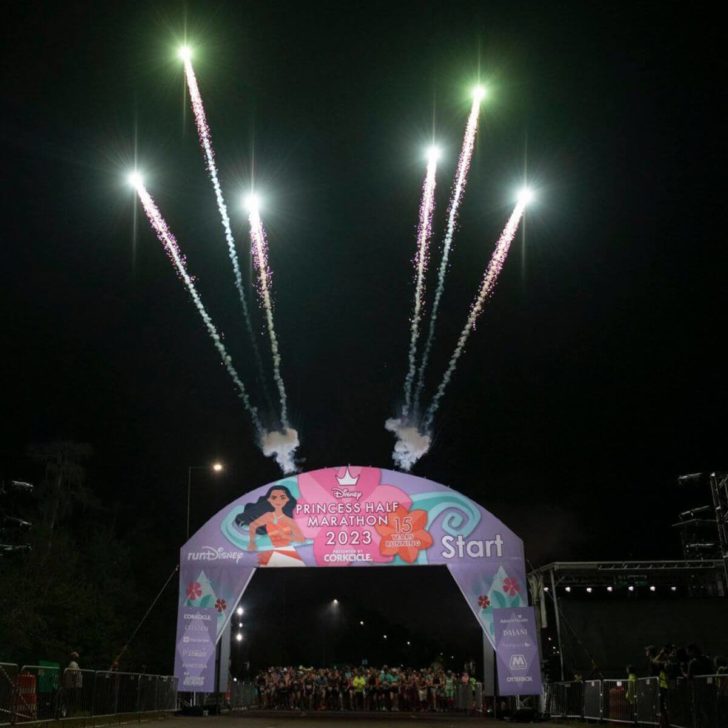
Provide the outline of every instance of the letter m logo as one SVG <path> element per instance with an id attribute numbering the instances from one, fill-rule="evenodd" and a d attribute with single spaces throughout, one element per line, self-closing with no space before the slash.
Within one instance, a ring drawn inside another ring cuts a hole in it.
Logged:
<path id="1" fill-rule="evenodd" d="M 515 654 L 510 657 L 509 664 L 509 668 L 513 671 L 526 670 L 528 666 L 525 657 L 521 654 Z"/>

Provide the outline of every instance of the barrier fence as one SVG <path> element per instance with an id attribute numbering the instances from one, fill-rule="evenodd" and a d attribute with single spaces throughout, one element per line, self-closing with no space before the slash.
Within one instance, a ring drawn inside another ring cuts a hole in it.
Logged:
<path id="1" fill-rule="evenodd" d="M 40 665 L 25 665 L 19 668 L 17 664 L 0 663 L 0 725 L 11 725 L 28 721 L 97 716 L 114 714 L 175 711 L 177 707 L 177 679 L 169 676 L 119 672 L 72 669 Z"/>
<path id="2" fill-rule="evenodd" d="M 599 680 L 580 682 L 563 682 L 551 683 L 546 686 L 545 701 L 545 712 L 553 717 L 570 718 L 650 726 L 668 725 L 672 728 L 713 728 L 728 727 L 728 675 L 707 675 L 688 680 L 683 678 L 670 681 L 667 689 L 660 689 L 658 677 L 639 678 L 631 691 L 627 680 Z"/>

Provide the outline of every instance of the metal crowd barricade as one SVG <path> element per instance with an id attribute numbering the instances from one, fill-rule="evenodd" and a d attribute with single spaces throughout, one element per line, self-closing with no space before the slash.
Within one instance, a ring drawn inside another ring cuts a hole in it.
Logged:
<path id="1" fill-rule="evenodd" d="M 34 720 L 44 720 L 57 717 L 61 680 L 60 668 L 46 665 L 23 665 L 17 673 L 15 679 L 15 697 L 11 708 L 12 712 L 12 722 L 22 722 Z"/>
<path id="2" fill-rule="evenodd" d="M 56 664 L 42 664 L 37 671 L 37 708 L 38 718 L 42 720 L 52 719 L 58 717 L 59 705 L 61 694 L 61 678 L 62 672 L 60 666 Z"/>
<path id="3" fill-rule="evenodd" d="M 698 676 L 692 680 L 693 713 L 694 721 L 694 728 L 710 728 L 728 725 L 728 675 Z"/>
<path id="4" fill-rule="evenodd" d="M 601 680 L 591 680 L 584 683 L 583 692 L 583 717 L 586 719 L 601 720 L 603 715 L 602 704 L 602 684 Z"/>
<path id="5" fill-rule="evenodd" d="M 252 708 L 258 704 L 258 695 L 256 687 L 253 682 L 243 681 L 233 681 L 231 688 L 231 709 L 236 710 L 244 710 Z"/>
<path id="6" fill-rule="evenodd" d="M 484 708 L 485 699 L 483 686 L 482 682 L 477 682 L 474 687 L 474 698 L 475 708 L 476 712 L 483 712 Z"/>
<path id="7" fill-rule="evenodd" d="M 92 716 L 94 708 L 95 686 L 96 672 L 91 670 L 81 670 L 83 683 L 79 691 L 79 707 L 82 715 Z"/>
<path id="8" fill-rule="evenodd" d="M 153 711 L 157 702 L 158 676 L 154 675 L 143 674 L 139 677 L 138 684 L 138 691 L 137 710 L 140 712 L 146 712 Z"/>
<path id="9" fill-rule="evenodd" d="M 566 698 L 567 692 L 566 683 L 554 682 L 547 685 L 546 713 L 554 717 L 565 717 L 567 709 L 567 702 Z"/>
<path id="10" fill-rule="evenodd" d="M 668 711 L 671 726 L 675 728 L 693 728 L 692 690 L 689 681 L 684 678 L 679 678 L 670 682 L 668 694 Z"/>
<path id="11" fill-rule="evenodd" d="M 628 700 L 627 691 L 628 684 L 627 680 L 604 679 L 602 682 L 602 704 L 603 718 L 611 722 L 630 723 L 634 723 L 636 704 Z"/>
<path id="12" fill-rule="evenodd" d="M 657 677 L 638 678 L 635 687 L 635 695 L 628 700 L 628 680 L 607 679 L 584 683 L 583 694 L 583 718 L 591 720 L 645 726 L 661 725 L 659 681 Z M 683 677 L 670 681 L 665 697 L 670 728 L 728 728 L 728 675 L 707 675 L 688 680 Z M 554 717 L 566 717 L 573 705 L 570 701 L 571 690 L 580 683 L 551 683 L 546 685 L 544 711 Z"/>
<path id="13" fill-rule="evenodd" d="M 8 725 L 13 721 L 15 698 L 16 682 L 18 671 L 18 665 L 11 663 L 0 663 L 0 725 Z"/>
<path id="14" fill-rule="evenodd" d="M 17 663 L 0 663 L 0 726 L 31 721 L 128 713 L 173 711 L 177 709 L 177 677 L 153 675 L 62 668 L 51 665 L 24 665 L 19 669 Z"/>
<path id="15" fill-rule="evenodd" d="M 117 672 L 107 671 L 101 671 L 96 674 L 95 684 L 94 709 L 94 715 L 106 715 L 117 713 L 119 680 Z"/>
<path id="16" fill-rule="evenodd" d="M 137 712 L 138 708 L 138 698 L 139 686 L 141 675 L 133 673 L 117 672 L 115 674 L 118 678 L 117 708 L 116 713 L 128 713 Z"/>
<path id="17" fill-rule="evenodd" d="M 157 677 L 157 697 L 155 711 L 175 711 L 177 708 L 177 692 L 178 678 L 171 676 L 161 675 Z"/>
<path id="18" fill-rule="evenodd" d="M 660 725 L 660 710 L 659 681 L 657 677 L 649 677 L 638 679 L 636 693 L 636 715 L 638 722 L 647 725 Z"/>
<path id="19" fill-rule="evenodd" d="M 459 683 L 456 688 L 454 706 L 456 710 L 470 712 L 482 712 L 483 701 L 482 690 L 482 683 L 468 684 Z"/>
<path id="20" fill-rule="evenodd" d="M 566 717 L 571 718 L 581 718 L 583 713 L 584 683 L 580 681 L 567 683 L 566 704 Z"/>

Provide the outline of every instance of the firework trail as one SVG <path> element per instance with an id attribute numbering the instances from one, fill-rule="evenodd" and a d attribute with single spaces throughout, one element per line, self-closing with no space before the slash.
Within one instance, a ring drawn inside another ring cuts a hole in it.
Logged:
<path id="1" fill-rule="evenodd" d="M 406 376 L 404 389 L 405 399 L 402 411 L 403 421 L 408 419 L 412 396 L 412 391 L 416 370 L 416 353 L 424 301 L 425 277 L 429 260 L 429 245 L 431 237 L 436 181 L 437 159 L 437 150 L 430 151 L 419 211 L 419 219 L 417 239 L 417 252 L 415 257 L 416 277 L 416 285 L 413 311 L 410 330 L 410 342 L 408 358 L 408 371 Z"/>
<path id="2" fill-rule="evenodd" d="M 425 373 L 429 359 L 434 338 L 435 326 L 441 299 L 443 294 L 450 251 L 455 230 L 459 211 L 464 194 L 475 144 L 482 93 L 476 93 L 473 101 L 464 136 L 456 173 L 455 181 L 448 209 L 446 232 L 443 244 L 443 252 L 438 274 L 438 280 L 429 324 L 428 333 L 417 377 L 417 383 L 414 396 L 414 414 L 416 419 L 419 409 L 419 403 L 424 383 Z"/>
<path id="3" fill-rule="evenodd" d="M 264 433 L 256 408 L 252 406 L 249 396 L 242 381 L 237 372 L 216 328 L 203 304 L 192 279 L 187 271 L 185 259 L 175 238 L 154 201 L 141 180 L 134 178 L 133 183 L 151 225 L 174 265 L 180 278 L 186 286 L 216 348 L 225 367 L 238 390 L 239 396 L 252 421 L 258 437 L 263 439 Z"/>
<path id="4" fill-rule="evenodd" d="M 258 290 L 264 312 L 270 341 L 273 364 L 273 377 L 278 390 L 281 412 L 281 424 L 284 431 L 289 429 L 287 406 L 287 397 L 284 384 L 280 370 L 281 358 L 273 318 L 273 309 L 270 290 L 271 286 L 271 273 L 268 261 L 268 246 L 267 239 L 260 215 L 257 202 L 252 198 L 249 202 L 249 213 L 250 235 L 254 261 L 258 274 L 259 285 Z"/>
<path id="5" fill-rule="evenodd" d="M 203 150 L 209 175 L 212 183 L 233 269 L 236 287 L 241 304 L 246 327 L 248 332 L 257 366 L 259 378 L 264 387 L 265 380 L 260 354 L 253 329 L 246 300 L 236 248 L 226 204 L 223 196 L 218 173 L 212 141 L 211 131 L 208 123 L 199 88 L 189 54 L 183 58 L 186 79 L 200 144 Z"/>
<path id="6" fill-rule="evenodd" d="M 477 320 L 494 289 L 527 204 L 527 199 L 521 199 L 517 204 L 499 238 L 494 252 L 486 269 L 477 295 L 471 307 L 469 315 L 443 377 L 424 418 L 424 432 L 430 432 L 434 417 L 460 357 L 463 353 L 470 334 L 474 329 Z"/>

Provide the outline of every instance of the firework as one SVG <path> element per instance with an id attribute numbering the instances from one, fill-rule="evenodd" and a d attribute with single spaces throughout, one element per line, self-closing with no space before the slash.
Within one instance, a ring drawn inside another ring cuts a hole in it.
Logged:
<path id="1" fill-rule="evenodd" d="M 425 379 L 425 374 L 429 359 L 434 338 L 435 327 L 440 303 L 444 290 L 445 280 L 452 243 L 460 208 L 466 187 L 467 177 L 473 154 L 478 125 L 480 106 L 486 92 L 481 86 L 473 91 L 473 101 L 465 132 L 448 210 L 446 230 L 443 246 L 442 258 L 438 272 L 437 285 L 432 309 L 430 317 L 427 337 L 417 376 L 417 383 L 414 396 L 414 414 L 417 419 L 419 408 L 419 403 Z"/>
<path id="2" fill-rule="evenodd" d="M 256 409 L 252 404 L 246 389 L 233 364 L 231 359 L 211 318 L 204 306 L 193 280 L 187 272 L 186 262 L 175 238 L 153 199 L 146 188 L 141 177 L 138 173 L 134 173 L 129 180 L 136 190 L 145 212 L 153 229 L 175 267 L 178 275 L 185 285 L 204 323 L 222 362 L 237 388 L 239 396 L 252 421 L 258 437 L 262 439 L 264 432 Z"/>
<path id="3" fill-rule="evenodd" d="M 213 149 L 211 132 L 207 119 L 195 73 L 191 61 L 192 51 L 186 46 L 180 49 L 178 54 L 184 65 L 185 75 L 198 136 L 204 155 L 208 172 L 213 188 L 228 248 L 229 257 L 233 268 L 235 284 L 241 305 L 245 324 L 252 347 L 261 383 L 265 382 L 262 364 L 248 309 L 237 252 L 236 246 L 225 201 L 223 195 Z"/>
<path id="4" fill-rule="evenodd" d="M 417 343 L 419 336 L 425 290 L 425 279 L 429 257 L 429 246 L 431 237 L 436 179 L 437 162 L 439 157 L 439 150 L 434 146 L 428 153 L 428 162 L 419 211 L 419 220 L 417 238 L 417 250 L 414 262 L 416 273 L 416 282 L 413 311 L 410 329 L 410 343 L 408 357 L 408 369 L 405 381 L 404 392 L 405 397 L 402 412 L 402 419 L 407 421 L 411 405 L 412 393 L 416 369 L 416 359 Z"/>
<path id="5" fill-rule="evenodd" d="M 434 417 L 464 349 L 470 334 L 474 330 L 476 322 L 482 311 L 486 302 L 493 291 L 524 212 L 527 204 L 532 199 L 532 193 L 526 189 L 521 192 L 518 202 L 498 240 L 495 250 L 486 269 L 477 295 L 472 305 L 465 325 L 462 330 L 442 380 L 439 385 L 424 418 L 424 432 L 430 432 Z"/>
<path id="6" fill-rule="evenodd" d="M 278 390 L 281 413 L 281 424 L 284 431 L 289 429 L 286 392 L 280 369 L 281 359 L 276 331 L 274 326 L 273 309 L 271 294 L 271 273 L 268 260 L 268 244 L 259 209 L 259 201 L 256 195 L 252 194 L 247 197 L 245 202 L 249 212 L 250 235 L 254 261 L 258 276 L 258 290 L 265 317 L 270 342 L 273 364 L 273 377 Z"/>

